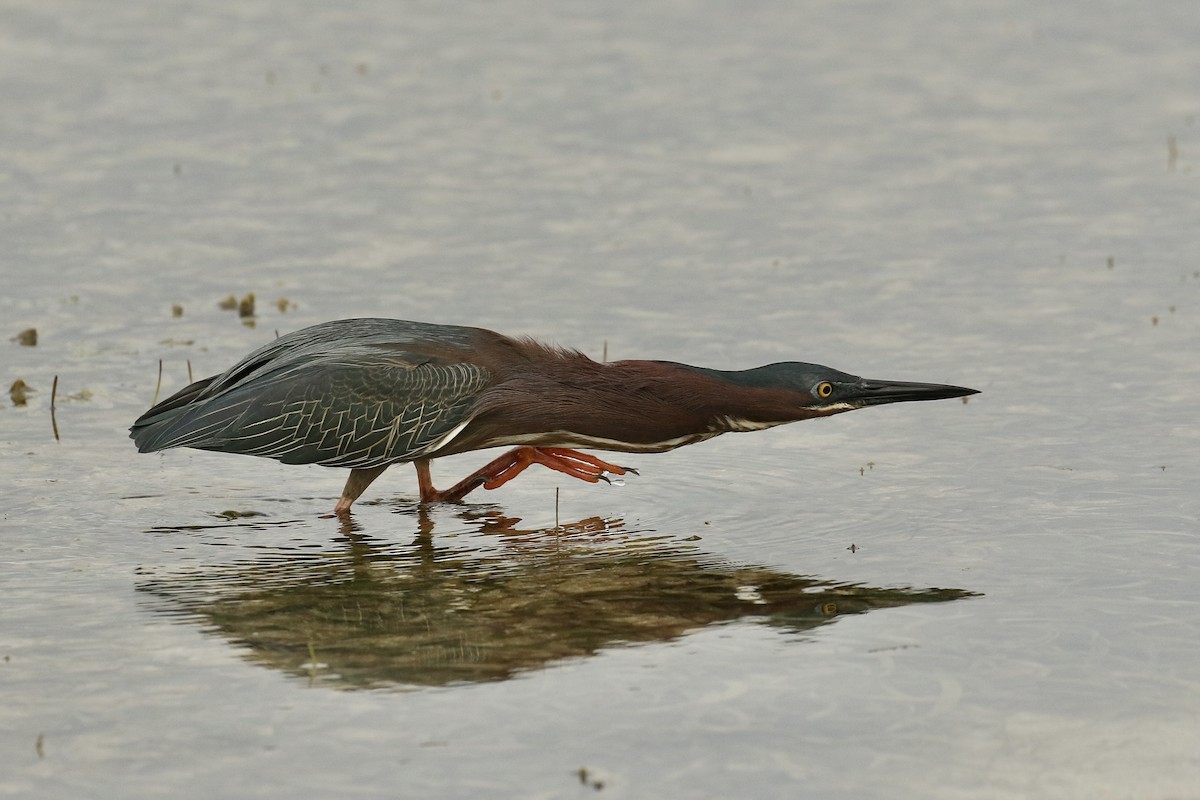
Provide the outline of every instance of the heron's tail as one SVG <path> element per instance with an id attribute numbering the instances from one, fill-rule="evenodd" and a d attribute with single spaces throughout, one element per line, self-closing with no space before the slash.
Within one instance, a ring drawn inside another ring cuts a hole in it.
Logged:
<path id="1" fill-rule="evenodd" d="M 134 440 L 139 452 L 151 452 L 177 446 L 173 423 L 190 410 L 192 404 L 217 376 L 213 376 L 193 383 L 149 409 L 134 422 L 130 429 L 130 438 Z"/>

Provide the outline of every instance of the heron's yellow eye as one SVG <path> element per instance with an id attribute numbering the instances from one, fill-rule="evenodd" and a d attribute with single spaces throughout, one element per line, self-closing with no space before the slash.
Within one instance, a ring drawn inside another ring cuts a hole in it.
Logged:
<path id="1" fill-rule="evenodd" d="M 827 382 L 821 382 L 816 388 L 816 392 L 819 397 L 823 399 L 829 398 L 833 392 L 833 387 L 831 383 Z"/>

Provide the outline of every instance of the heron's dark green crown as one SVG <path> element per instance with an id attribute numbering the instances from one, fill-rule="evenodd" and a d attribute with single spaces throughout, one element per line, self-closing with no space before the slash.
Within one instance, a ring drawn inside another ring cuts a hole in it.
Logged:
<path id="1" fill-rule="evenodd" d="M 802 362 L 780 362 L 746 370 L 728 371 L 679 365 L 740 388 L 782 391 L 793 394 L 799 406 L 824 414 L 890 403 L 944 399 L 977 394 L 977 390 L 951 385 L 867 379 L 818 364 Z"/>
<path id="2" fill-rule="evenodd" d="M 785 390 L 818 398 L 817 388 L 826 382 L 835 386 L 851 386 L 863 381 L 860 377 L 821 365 L 803 362 L 780 362 L 744 370 L 720 370 L 684 365 L 679 365 L 716 379 L 744 388 Z"/>
<path id="3" fill-rule="evenodd" d="M 784 389 L 809 393 L 823 382 L 850 384 L 858 382 L 861 378 L 823 365 L 801 362 L 780 362 L 746 370 L 725 372 L 718 376 L 737 384 L 750 388 L 767 388 Z"/>

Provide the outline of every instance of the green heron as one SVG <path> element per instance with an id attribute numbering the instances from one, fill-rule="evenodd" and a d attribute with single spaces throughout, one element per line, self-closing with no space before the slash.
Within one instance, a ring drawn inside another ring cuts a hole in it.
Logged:
<path id="1" fill-rule="evenodd" d="M 194 382 L 136 419 L 130 434 L 141 453 L 181 447 L 268 457 L 287 464 L 314 464 L 352 469 L 334 512 L 342 514 L 389 465 L 412 461 L 416 467 L 422 502 L 458 502 L 477 487 L 495 489 L 536 463 L 592 483 L 635 471 L 572 449 L 581 447 L 632 453 L 659 453 L 729 432 L 759 430 L 790 422 L 889 403 L 959 397 L 978 393 L 970 388 L 937 384 L 868 380 L 819 365 L 789 361 L 733 372 L 662 361 L 632 360 L 599 364 L 581 353 L 476 328 L 369 318 L 331 321 L 288 334 L 255 351 L 222 374 Z M 429 473 L 432 458 L 514 444 L 514 448 L 445 491 L 435 490 Z"/>

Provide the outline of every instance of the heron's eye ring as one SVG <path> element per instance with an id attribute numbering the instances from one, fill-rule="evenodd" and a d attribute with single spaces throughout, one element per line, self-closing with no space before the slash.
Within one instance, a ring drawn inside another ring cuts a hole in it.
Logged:
<path id="1" fill-rule="evenodd" d="M 816 392 L 819 397 L 823 399 L 827 399 L 833 394 L 833 385 L 828 382 L 821 382 L 816 388 Z"/>

